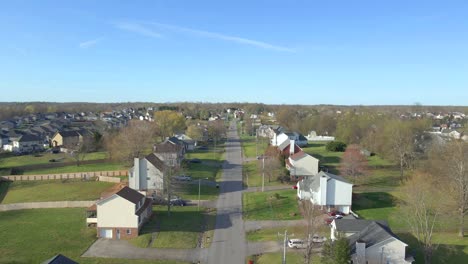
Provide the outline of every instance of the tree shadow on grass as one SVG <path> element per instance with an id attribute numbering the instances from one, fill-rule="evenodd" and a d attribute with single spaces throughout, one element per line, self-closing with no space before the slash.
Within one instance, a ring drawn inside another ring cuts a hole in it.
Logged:
<path id="1" fill-rule="evenodd" d="M 9 186 L 10 186 L 12 182 L 11 181 L 1 180 L 0 181 L 0 203 L 2 203 L 8 192 Z"/>
<path id="2" fill-rule="evenodd" d="M 320 154 L 314 153 L 313 152 L 312 156 L 316 158 L 321 162 L 319 163 L 325 164 L 329 164 L 333 163 L 337 164 L 340 163 L 341 159 L 339 157 L 335 156 L 324 156 Z"/>
<path id="3" fill-rule="evenodd" d="M 154 211 L 150 221 L 144 225 L 140 233 L 141 235 L 156 232 L 192 232 L 197 233 L 211 231 L 209 225 L 205 224 L 211 221 L 216 221 L 216 226 L 215 229 L 220 229 L 229 228 L 232 224 L 230 218 L 231 214 L 236 212 L 230 212 L 217 215 L 210 214 L 202 209 L 199 212 L 195 210 L 182 210 L 173 208 L 169 217 L 166 210 L 158 210 Z M 218 216 L 218 221 L 215 220 Z"/>
<path id="4" fill-rule="evenodd" d="M 466 263 L 468 256 L 464 251 L 467 246 L 463 245 L 443 244 L 438 244 L 433 254 L 432 263 Z M 424 263 L 424 258 L 423 251 L 421 246 L 418 242 L 417 238 L 410 233 L 404 232 L 406 233 L 397 233 L 397 235 L 404 243 L 408 244 L 407 252 L 415 258 L 415 264 Z"/>
<path id="5" fill-rule="evenodd" d="M 353 193 L 353 210 L 373 209 L 382 208 L 395 207 L 397 203 L 397 198 L 392 195 L 388 193 L 384 192 L 367 192 L 365 193 Z"/>

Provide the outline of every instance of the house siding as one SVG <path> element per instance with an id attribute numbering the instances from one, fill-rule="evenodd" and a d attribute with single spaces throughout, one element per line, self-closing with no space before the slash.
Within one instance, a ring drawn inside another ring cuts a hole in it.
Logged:
<path id="1" fill-rule="evenodd" d="M 384 241 L 375 245 L 366 248 L 366 260 L 368 264 L 393 263 L 391 264 L 410 263 L 405 260 L 406 248 L 406 244 L 396 239 L 390 239 L 385 241 Z M 358 257 L 354 254 L 350 257 L 352 257 L 354 264 Z"/>
<path id="2" fill-rule="evenodd" d="M 103 202 L 102 204 L 98 203 L 97 206 L 97 219 L 98 217 L 97 226 L 98 228 L 111 227 L 119 228 L 123 227 L 128 228 L 138 228 L 138 217 L 135 213 L 135 205 L 129 201 L 115 194 L 114 196 Z"/>
<path id="3" fill-rule="evenodd" d="M 112 229 L 112 238 L 114 239 L 118 239 L 117 233 L 118 231 L 116 230 L 119 230 L 120 234 L 120 239 L 129 239 L 137 237 L 139 234 L 139 229 L 137 228 L 117 227 L 98 227 L 97 230 L 97 234 L 98 238 L 101 232 L 101 229 Z M 130 232 L 130 234 L 127 234 L 127 230 L 131 231 Z"/>

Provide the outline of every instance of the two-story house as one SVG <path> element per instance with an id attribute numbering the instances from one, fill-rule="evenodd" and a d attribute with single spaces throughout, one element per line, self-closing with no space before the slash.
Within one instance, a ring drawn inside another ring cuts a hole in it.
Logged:
<path id="1" fill-rule="evenodd" d="M 153 153 L 143 158 L 134 158 L 134 165 L 129 171 L 129 187 L 136 190 L 143 191 L 147 191 L 148 195 L 150 193 L 157 195 L 162 195 L 164 188 L 164 175 L 169 167 L 165 165 L 163 161 L 156 155 Z"/>
<path id="2" fill-rule="evenodd" d="M 88 215 L 87 222 L 90 223 L 95 222 L 97 229 L 97 236 L 102 238 L 121 239 L 127 239 L 139 236 L 139 232 L 143 225 L 152 215 L 152 200 L 135 190 L 128 187 L 125 187 L 116 193 L 108 197 L 98 201 L 95 208 L 96 212 L 92 216 L 92 209 L 88 209 Z"/>
<path id="3" fill-rule="evenodd" d="M 167 165 L 170 166 L 180 166 L 181 163 L 184 158 L 185 150 L 185 148 L 183 144 L 179 144 L 168 139 L 167 138 L 164 142 L 157 144 L 154 145 L 153 150 L 154 154 Z"/>
<path id="4" fill-rule="evenodd" d="M 352 184 L 340 176 L 322 171 L 314 176 L 300 181 L 297 184 L 297 195 L 299 199 L 309 199 L 314 204 L 325 208 L 329 210 L 334 209 L 346 214 L 350 213 L 352 202 Z"/>
<path id="5" fill-rule="evenodd" d="M 335 240 L 339 234 L 340 234 L 347 238 L 351 251 L 351 255 L 352 263 L 358 263 L 377 264 L 386 263 L 405 264 L 414 262 L 414 258 L 406 253 L 406 248 L 408 245 L 399 239 L 391 230 L 385 221 L 376 221 L 356 219 L 335 219 L 331 225 L 331 236 L 332 240 Z"/>
<path id="6" fill-rule="evenodd" d="M 286 160 L 286 168 L 289 170 L 292 181 L 296 181 L 304 178 L 311 177 L 315 175 L 319 172 L 319 160 L 308 154 L 302 151 L 300 151 L 289 156 Z"/>

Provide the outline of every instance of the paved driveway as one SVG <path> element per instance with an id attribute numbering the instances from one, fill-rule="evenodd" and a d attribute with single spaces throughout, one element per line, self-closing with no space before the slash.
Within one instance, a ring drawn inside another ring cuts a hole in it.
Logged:
<path id="1" fill-rule="evenodd" d="M 195 263 L 201 259 L 206 258 L 207 249 L 167 249 L 145 248 L 139 248 L 134 246 L 127 241 L 123 240 L 116 240 L 100 238 L 81 256 L 84 257 L 116 258 L 129 259 L 166 259 L 177 260 Z"/>

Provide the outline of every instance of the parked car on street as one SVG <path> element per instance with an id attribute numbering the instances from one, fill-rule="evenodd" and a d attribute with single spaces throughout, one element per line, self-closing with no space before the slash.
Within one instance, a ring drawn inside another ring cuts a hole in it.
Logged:
<path id="1" fill-rule="evenodd" d="M 306 248 L 307 246 L 306 242 L 300 239 L 289 239 L 288 242 L 288 247 L 290 248 L 299 249 Z"/>
<path id="2" fill-rule="evenodd" d="M 180 181 L 191 181 L 192 179 L 192 177 L 190 176 L 184 175 L 180 175 L 178 176 L 174 176 L 174 179 Z"/>
<path id="3" fill-rule="evenodd" d="M 328 239 L 325 237 L 321 237 L 317 235 L 314 235 L 312 238 L 312 242 L 315 243 L 322 243 L 326 241 Z"/>

